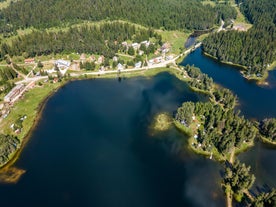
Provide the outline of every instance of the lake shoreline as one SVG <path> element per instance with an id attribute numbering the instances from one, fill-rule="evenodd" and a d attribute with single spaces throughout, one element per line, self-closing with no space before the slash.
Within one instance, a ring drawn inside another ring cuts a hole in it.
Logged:
<path id="1" fill-rule="evenodd" d="M 162 68 L 156 68 L 148 70 L 130 71 L 125 72 L 121 70 L 121 73 L 110 73 L 94 75 L 83 75 L 75 77 L 71 77 L 64 80 L 45 96 L 43 100 L 38 104 L 38 109 L 37 114 L 32 121 L 33 124 L 24 137 L 21 139 L 22 141 L 21 145 L 11 157 L 8 162 L 1 166 L 0 165 L 0 170 L 6 166 L 10 166 L 17 160 L 20 155 L 22 150 L 27 143 L 33 131 L 36 127 L 41 117 L 44 108 L 49 98 L 54 95 L 57 91 L 65 85 L 73 81 L 84 80 L 88 79 L 111 78 L 111 79 L 118 78 L 125 78 L 140 77 L 138 76 L 145 77 L 152 77 L 158 74 L 163 72 L 167 72 L 187 84 L 190 90 L 196 92 L 194 93 L 199 93 L 207 95 L 211 95 L 209 91 L 202 90 L 191 86 L 188 84 L 189 78 L 185 78 L 180 74 L 184 71 L 178 67 L 164 67 Z M 194 152 L 198 154 L 203 154 L 195 149 Z M 209 98 L 214 105 L 215 103 Z M 237 103 L 233 106 L 236 107 Z M 214 86 L 216 86 L 215 84 L 214 82 Z M 21 101 L 23 100 L 18 100 Z"/>
<path id="2" fill-rule="evenodd" d="M 187 144 L 188 142 L 188 148 L 192 150 L 195 154 L 201 155 L 207 158 L 221 163 L 226 161 L 226 160 L 230 162 L 231 163 L 234 161 L 233 158 L 246 151 L 253 147 L 254 147 L 255 143 L 254 142 L 252 143 L 245 144 L 241 147 L 237 149 L 235 147 L 232 159 L 231 156 L 232 152 L 228 155 L 224 156 L 222 155 L 218 152 L 210 152 L 196 148 L 193 144 L 194 142 L 194 135 L 195 135 L 189 127 L 185 127 L 175 120 L 173 122 L 175 127 L 181 132 L 188 136 L 188 139 Z"/>
<path id="3" fill-rule="evenodd" d="M 36 128 L 40 120 L 45 107 L 49 99 L 61 88 L 69 82 L 65 82 L 64 84 L 58 86 L 48 94 L 44 98 L 39 104 L 38 102 L 38 106 L 36 115 L 32 121 L 32 124 L 30 129 L 28 129 L 27 133 L 20 139 L 21 141 L 20 147 L 12 154 L 10 158 L 4 165 L 0 166 L 0 171 L 7 168 L 11 167 L 18 159 L 19 158 L 22 151 L 28 143 L 33 132 Z M 20 101 L 22 101 L 21 99 Z"/>
<path id="4" fill-rule="evenodd" d="M 60 89 L 69 83 L 74 81 L 89 80 L 104 78 L 112 78 L 110 79 L 119 78 L 129 78 L 142 76 L 143 77 L 151 77 L 163 72 L 167 72 L 172 75 L 176 76 L 180 80 L 185 82 L 184 79 L 180 79 L 175 72 L 174 72 L 168 68 L 156 68 L 156 69 L 137 71 L 121 73 L 119 74 L 115 73 L 111 74 L 91 75 L 84 75 L 77 77 L 72 77 L 66 80 L 64 80 L 51 91 L 48 93 L 38 105 L 36 114 L 34 118 L 31 122 L 32 122 L 30 129 L 27 129 L 27 133 L 22 135 L 22 138 L 20 138 L 20 147 L 13 153 L 9 155 L 9 159 L 7 162 L 0 166 L 0 171 L 2 171 L 12 166 L 18 159 L 19 158 L 22 151 L 24 149 L 28 142 L 31 136 L 33 131 L 36 129 L 37 125 L 41 118 L 44 109 L 46 105 L 48 100 Z M 23 100 L 19 100 L 20 103 L 20 101 L 25 101 Z"/>
<path id="5" fill-rule="evenodd" d="M 276 147 L 276 142 L 272 141 L 265 137 L 261 135 L 260 134 L 260 139 L 263 143 L 273 147 Z"/>

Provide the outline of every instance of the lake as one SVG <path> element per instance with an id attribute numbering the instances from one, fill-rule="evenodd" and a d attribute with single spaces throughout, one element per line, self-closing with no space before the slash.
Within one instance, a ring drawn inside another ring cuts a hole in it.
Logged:
<path id="1" fill-rule="evenodd" d="M 173 113 L 183 101 L 205 101 L 206 97 L 191 92 L 185 84 L 167 73 L 163 73 L 151 78 L 139 77 L 119 81 L 115 79 L 103 79 L 74 81 L 64 86 L 48 100 L 39 123 L 15 166 L 27 171 L 16 185 L 0 184 L 1 205 L 13 207 L 24 206 L 35 207 L 58 206 L 129 207 L 166 207 L 170 206 L 177 207 L 203 207 L 207 205 L 211 207 L 220 207 L 224 205 L 224 199 L 220 184 L 220 165 L 193 153 L 184 146 L 186 137 L 174 128 L 162 133 L 153 132 L 150 126 L 155 115 L 161 112 Z"/>
<path id="2" fill-rule="evenodd" d="M 220 185 L 220 165 L 213 161 L 194 154 L 185 145 L 186 137 L 174 128 L 161 133 L 153 131 L 151 127 L 154 116 L 161 112 L 172 114 L 184 101 L 206 101 L 206 97 L 189 90 L 186 84 L 167 73 L 162 73 L 151 78 L 139 77 L 119 80 L 115 79 L 102 79 L 75 81 L 67 84 L 51 97 L 47 102 L 40 121 L 14 167 L 27 170 L 17 184 L 0 184 L 1 204 L 11 206 L 38 206 L 43 207 L 54 206 L 61 207 L 65 206 L 122 207 L 169 207 L 220 207 L 225 205 L 224 197 Z M 269 79 L 270 87 L 260 87 L 242 77 L 236 68 L 219 63 L 201 54 L 200 48 L 186 57 L 183 63 L 198 66 L 218 83 L 234 92 L 239 98 L 239 108 L 246 117 L 252 119 L 261 119 L 265 117 L 276 117 L 276 111 L 273 107 L 276 103 L 276 72 L 272 71 Z M 272 187 L 276 187 L 276 149 L 258 142 L 255 147 L 239 156 L 240 160 L 252 166 L 252 171 L 256 176 L 256 186 L 267 184 Z"/>

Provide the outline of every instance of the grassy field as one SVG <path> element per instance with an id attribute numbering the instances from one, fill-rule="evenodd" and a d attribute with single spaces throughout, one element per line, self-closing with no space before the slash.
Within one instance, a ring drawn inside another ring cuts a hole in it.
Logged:
<path id="1" fill-rule="evenodd" d="M 247 30 L 251 28 L 252 26 L 253 25 L 249 23 L 245 17 L 241 12 L 237 4 L 236 5 L 234 0 L 232 0 L 231 3 L 232 6 L 236 9 L 237 13 L 237 18 L 235 20 L 234 25 L 233 23 L 234 26 L 239 25 L 243 27 Z"/>
<path id="2" fill-rule="evenodd" d="M 215 5 L 217 4 L 213 1 L 207 0 L 200 2 L 204 5 L 209 5 L 213 7 L 217 6 Z"/>
<path id="3" fill-rule="evenodd" d="M 0 2 L 0 10 L 6 8 L 10 5 L 11 2 L 15 3 L 16 2 L 20 0 L 5 0 L 7 1 Z"/>
<path id="4" fill-rule="evenodd" d="M 21 116 L 26 115 L 27 115 L 27 117 L 25 121 L 24 119 L 22 132 L 18 135 L 17 135 L 20 140 L 21 140 L 27 135 L 34 123 L 41 104 L 46 97 L 52 92 L 58 88 L 61 84 L 60 83 L 52 84 L 47 83 L 42 87 L 37 87 L 33 89 L 26 93 L 20 101 L 16 102 L 14 106 L 12 108 L 10 113 L 0 124 L 0 133 L 9 134 L 14 134 L 14 133 L 10 127 L 11 124 Z"/>
<path id="5" fill-rule="evenodd" d="M 162 37 L 163 42 L 168 42 L 170 43 L 172 48 L 171 47 L 171 52 L 175 54 L 179 54 L 180 52 L 180 48 L 184 48 L 184 45 L 186 41 L 191 33 L 192 32 L 187 32 L 187 33 L 179 31 L 167 31 L 157 30 L 157 31 Z"/>

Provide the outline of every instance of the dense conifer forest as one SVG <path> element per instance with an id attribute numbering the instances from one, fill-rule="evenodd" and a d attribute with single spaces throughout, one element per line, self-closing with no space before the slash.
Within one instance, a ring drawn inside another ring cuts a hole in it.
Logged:
<path id="1" fill-rule="evenodd" d="M 276 118 L 271 118 L 267 119 L 264 119 L 260 124 L 259 129 L 260 127 L 260 132 L 264 137 L 273 142 L 276 142 Z"/>
<path id="2" fill-rule="evenodd" d="M 217 6 L 213 7 L 209 5 L 203 5 L 200 0 L 155 0 L 151 1 L 145 0 L 103 0 L 99 1 L 83 0 L 79 1 L 69 0 L 49 0 L 45 1 L 31 0 L 13 2 L 8 8 L 2 10 L 0 14 L 1 24 L 1 32 L 15 31 L 15 29 L 32 27 L 39 28 L 46 28 L 56 26 L 68 25 L 81 22 L 84 20 L 97 21 L 106 19 L 113 20 L 126 20 L 146 26 L 156 28 L 163 28 L 168 30 L 183 29 L 197 29 L 202 30 L 211 28 L 215 23 L 219 22 L 220 18 L 235 18 L 236 14 L 235 9 L 228 6 Z"/>
<path id="3" fill-rule="evenodd" d="M 190 127 L 190 125 L 194 120 L 193 116 L 197 117 L 201 125 L 197 130 L 197 134 L 196 139 L 198 144 L 199 145 L 195 147 L 201 148 L 205 151 L 210 152 L 210 153 L 216 151 L 224 155 L 230 154 L 235 148 L 239 148 L 245 143 L 252 143 L 256 135 L 256 131 L 252 123 L 241 116 L 232 109 L 225 110 L 224 108 L 219 105 L 214 105 L 210 102 L 204 103 L 199 102 L 195 103 L 191 102 L 185 102 L 177 111 L 175 118 L 175 120 L 187 127 Z"/>
<path id="4" fill-rule="evenodd" d="M 97 25 L 89 26 L 71 27 L 66 31 L 51 32 L 43 31 L 35 31 L 29 34 L 20 36 L 12 40 L 11 44 L 3 43 L 1 47 L 1 58 L 8 54 L 11 56 L 20 55 L 27 57 L 33 57 L 37 55 L 47 55 L 53 53 L 60 53 L 64 52 L 70 53 L 74 52 L 85 53 L 93 53 L 106 56 L 107 57 L 112 58 L 118 50 L 122 47 L 121 42 L 128 40 L 132 40 L 138 42 L 144 41 L 154 37 L 159 42 L 161 42 L 162 37 L 153 31 L 154 30 L 148 29 L 138 28 L 128 23 L 116 22 L 104 23 Z"/>
<path id="5" fill-rule="evenodd" d="M 247 32 L 230 31 L 217 33 L 211 35 L 205 39 L 203 46 L 203 50 L 209 54 L 219 59 L 220 61 L 236 63 L 247 67 L 246 75 L 256 74 L 258 76 L 262 76 L 272 62 L 276 60 L 276 17 L 275 13 L 276 9 L 276 2 L 269 0 L 237 0 L 238 5 L 249 21 L 255 25 Z"/>

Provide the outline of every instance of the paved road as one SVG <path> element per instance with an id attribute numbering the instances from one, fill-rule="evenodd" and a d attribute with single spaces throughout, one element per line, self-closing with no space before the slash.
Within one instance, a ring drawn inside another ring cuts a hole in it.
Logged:
<path id="1" fill-rule="evenodd" d="M 170 60 L 168 60 L 155 64 L 139 68 L 128 69 L 124 69 L 119 71 L 117 70 L 99 71 L 95 72 L 91 72 L 79 73 L 80 74 L 74 73 L 69 74 L 73 77 L 77 77 L 83 75 L 95 75 L 114 74 L 120 72 L 122 73 L 127 72 L 131 72 L 147 70 L 157 68 L 163 68 L 167 66 L 169 64 L 175 64 L 175 61 L 179 58 L 190 53 L 191 52 L 202 45 L 202 44 L 200 41 L 199 43 L 195 45 L 195 46 L 185 51 L 181 54 Z M 20 81 L 16 82 L 16 84 L 27 83 L 34 81 L 38 81 L 41 80 L 46 79 L 49 77 L 47 76 L 37 76 L 39 77 L 28 78 L 30 77 L 25 77 L 25 79 Z"/>
<path id="2" fill-rule="evenodd" d="M 34 81 L 36 82 L 37 81 L 45 79 L 48 79 L 48 76 L 39 76 L 35 77 L 29 78 L 28 77 L 23 80 L 19 81 L 14 84 L 17 84 L 28 83 Z"/>

